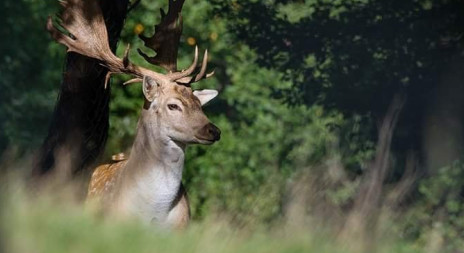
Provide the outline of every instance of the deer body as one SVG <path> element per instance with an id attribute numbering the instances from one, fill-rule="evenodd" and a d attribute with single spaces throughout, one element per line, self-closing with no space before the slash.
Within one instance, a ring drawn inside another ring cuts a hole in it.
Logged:
<path id="1" fill-rule="evenodd" d="M 151 57 L 139 50 L 142 57 L 150 63 L 163 67 L 168 72 L 164 74 L 133 64 L 129 59 L 129 46 L 122 59 L 113 54 L 108 45 L 108 38 L 103 16 L 97 1 L 63 0 L 59 2 L 64 8 L 61 14 L 61 27 L 68 32 L 64 34 L 61 29 L 57 29 L 50 16 L 46 27 L 54 39 L 67 47 L 71 51 L 100 60 L 108 69 L 107 82 L 113 73 L 127 73 L 135 78 L 125 83 L 141 82 L 145 101 L 138 124 L 137 132 L 130 157 L 125 161 L 100 166 L 93 173 L 89 187 L 88 197 L 99 199 L 105 209 L 140 217 L 143 221 L 155 223 L 170 227 L 181 227 L 186 225 L 189 219 L 189 208 L 186 193 L 181 183 L 184 164 L 185 151 L 187 144 L 211 144 L 220 139 L 220 130 L 209 121 L 200 108 L 217 95 L 217 91 L 211 90 L 193 91 L 190 86 L 193 83 L 212 76 L 214 72 L 206 73 L 207 68 L 208 54 L 206 50 L 198 73 L 194 74 L 198 67 L 198 48 L 195 46 L 195 55 L 192 64 L 182 72 L 177 69 L 177 52 L 182 29 L 181 9 L 185 0 L 169 0 L 169 9 L 167 13 L 161 10 L 161 21 L 155 28 L 155 34 L 151 37 L 140 36 L 146 47 L 153 49 L 157 54 Z"/>
<path id="2" fill-rule="evenodd" d="M 110 209 L 121 213 L 139 217 L 145 222 L 158 224 L 169 227 L 182 227 L 186 225 L 190 216 L 187 195 L 181 183 L 184 166 L 185 151 L 187 144 L 192 143 L 210 144 L 220 139 L 220 132 L 218 128 L 211 124 L 201 110 L 201 105 L 213 98 L 218 92 L 207 90 L 191 92 L 190 88 L 167 84 L 164 88 L 146 76 L 143 83 L 145 97 L 155 97 L 151 103 L 147 98 L 138 124 L 137 132 L 130 156 L 127 160 L 116 163 L 98 167 L 92 176 L 88 194 L 90 198 L 99 198 L 106 209 Z"/>
<path id="3" fill-rule="evenodd" d="M 102 204 L 108 209 L 112 209 L 119 213 L 127 214 L 136 216 L 146 223 L 156 223 L 162 226 L 181 228 L 186 226 L 190 218 L 190 213 L 187 195 L 183 187 L 181 182 L 184 163 L 184 147 L 180 146 L 173 141 L 169 141 L 164 144 L 153 147 L 146 147 L 144 143 L 136 139 L 131 155 L 128 160 L 100 166 L 94 171 L 89 187 L 88 194 L 89 198 L 99 198 Z M 139 152 L 141 148 L 149 152 Z"/>

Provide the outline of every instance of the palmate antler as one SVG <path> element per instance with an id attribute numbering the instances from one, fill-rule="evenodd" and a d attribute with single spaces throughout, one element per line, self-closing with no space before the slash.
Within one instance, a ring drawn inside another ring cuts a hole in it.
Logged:
<path id="1" fill-rule="evenodd" d="M 205 75 L 207 63 L 207 50 L 205 54 L 200 72 L 195 76 L 190 76 L 195 71 L 198 60 L 198 47 L 195 48 L 195 56 L 192 64 L 184 71 L 178 72 L 176 68 L 178 44 L 182 30 L 182 19 L 180 13 L 184 0 L 169 0 L 169 10 L 166 16 L 162 10 L 162 18 L 161 23 L 156 26 L 155 34 L 151 38 L 141 37 L 145 42 L 146 46 L 152 48 L 158 54 L 154 57 L 149 57 L 143 53 L 141 53 L 144 58 L 151 63 L 158 65 L 168 70 L 169 74 L 163 74 L 132 64 L 129 60 L 129 46 L 126 50 L 123 59 L 119 58 L 113 54 L 109 47 L 107 31 L 105 25 L 103 16 L 97 0 L 66 0 L 59 3 L 65 8 L 61 14 L 61 26 L 70 34 L 68 35 L 57 29 L 54 25 L 51 17 L 48 18 L 47 29 L 55 40 L 68 48 L 68 52 L 74 52 L 100 60 L 109 70 L 107 81 L 109 80 L 109 76 L 114 73 L 125 73 L 136 77 L 128 83 L 141 80 L 145 76 L 149 76 L 162 83 L 169 82 L 174 82 L 189 85 L 213 74 Z"/>
<path id="2" fill-rule="evenodd" d="M 195 82 L 213 75 L 214 71 L 206 75 L 206 73 L 208 54 L 206 49 L 203 59 L 202 67 L 199 73 L 194 78 L 189 76 L 195 68 L 197 59 L 197 51 L 195 54 L 194 64 L 192 64 L 193 69 L 188 68 L 185 72 L 178 72 L 177 67 L 177 56 L 180 37 L 182 33 L 182 25 L 183 21 L 181 13 L 181 10 L 185 0 L 176 0 L 178 1 L 169 0 L 169 7 L 167 15 L 161 8 L 161 22 L 155 26 L 155 34 L 151 37 L 139 36 L 144 42 L 145 46 L 151 49 L 157 53 L 154 57 L 150 57 L 144 53 L 139 48 L 138 53 L 148 62 L 152 64 L 161 66 L 169 72 L 171 77 L 175 79 L 180 83 L 188 83 Z M 189 73 L 186 77 L 185 73 Z"/>
<path id="3" fill-rule="evenodd" d="M 158 65 L 170 72 L 177 72 L 177 57 L 179 42 L 182 33 L 183 23 L 181 12 L 184 2 L 184 0 L 178 0 L 176 1 L 169 1 L 169 7 L 167 15 L 161 8 L 160 10 L 161 16 L 161 20 L 159 24 L 155 26 L 155 34 L 151 37 L 146 37 L 142 34 L 138 36 L 143 40 L 146 47 L 150 48 L 156 52 L 156 56 L 150 57 L 138 49 L 139 54 L 148 62 L 155 65 Z"/>

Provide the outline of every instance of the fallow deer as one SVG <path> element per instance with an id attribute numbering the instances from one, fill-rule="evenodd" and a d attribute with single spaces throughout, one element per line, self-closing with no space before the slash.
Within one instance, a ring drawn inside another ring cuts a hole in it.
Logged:
<path id="1" fill-rule="evenodd" d="M 136 77 L 127 83 L 141 82 L 145 101 L 138 124 L 135 140 L 129 158 L 99 166 L 93 173 L 89 186 L 88 197 L 97 199 L 108 209 L 139 217 L 144 221 L 170 227 L 184 227 L 190 219 L 189 205 L 186 192 L 181 182 L 184 165 L 185 149 L 188 144 L 212 144 L 220 139 L 220 130 L 210 122 L 200 107 L 218 95 L 216 90 L 192 91 L 190 84 L 211 76 L 214 73 L 206 74 L 207 62 L 207 50 L 205 52 L 199 73 L 193 76 L 198 60 L 198 48 L 195 48 L 195 57 L 190 67 L 183 71 L 177 71 L 177 51 L 182 28 L 181 9 L 185 0 L 169 0 L 169 9 L 167 14 L 161 10 L 162 22 L 155 27 L 155 34 L 150 38 L 141 36 L 147 46 L 156 52 L 156 57 L 150 57 L 139 50 L 140 54 L 149 62 L 165 68 L 169 73 L 163 74 L 133 64 L 128 60 L 129 46 L 122 59 L 113 54 L 108 45 L 107 32 L 99 5 L 97 0 L 68 0 L 60 2 L 64 9 L 61 16 L 61 25 L 70 35 L 64 34 L 55 27 L 51 18 L 48 19 L 47 28 L 55 40 L 64 45 L 71 51 L 100 60 L 109 70 L 108 79 L 112 73 L 125 73 Z"/>

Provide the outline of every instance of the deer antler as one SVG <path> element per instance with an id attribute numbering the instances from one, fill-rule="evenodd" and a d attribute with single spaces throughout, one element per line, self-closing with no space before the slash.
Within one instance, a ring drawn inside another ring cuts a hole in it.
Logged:
<path id="1" fill-rule="evenodd" d="M 47 29 L 55 40 L 68 48 L 68 52 L 74 52 L 100 60 L 109 70 L 109 74 L 114 73 L 127 73 L 135 76 L 141 78 L 146 75 L 150 76 L 156 79 L 161 79 L 166 78 L 162 74 L 134 65 L 128 61 L 127 53 L 123 60 L 114 55 L 109 47 L 107 31 L 105 25 L 102 13 L 97 1 L 93 0 L 68 0 L 59 2 L 64 8 L 61 17 L 61 27 L 69 32 L 69 36 L 58 30 L 54 25 L 51 17 L 48 18 L 47 25 Z"/>
<path id="2" fill-rule="evenodd" d="M 161 20 L 159 24 L 155 25 L 155 32 L 152 37 L 139 36 L 144 42 L 145 46 L 153 50 L 157 53 L 154 57 L 150 57 L 139 49 L 138 50 L 139 54 L 147 61 L 152 64 L 161 66 L 169 72 L 168 77 L 172 80 L 184 84 L 189 84 L 214 75 L 214 71 L 206 75 L 205 76 L 207 65 L 207 50 L 205 52 L 200 72 L 194 77 L 188 76 L 193 73 L 197 65 L 198 57 L 198 49 L 196 46 L 194 61 L 187 70 L 180 72 L 177 69 L 177 57 L 180 37 L 182 33 L 182 29 L 183 21 L 181 11 L 185 0 L 169 0 L 169 8 L 166 14 L 163 9 L 160 9 L 161 16 Z"/>
<path id="3" fill-rule="evenodd" d="M 206 74 L 207 64 L 208 56 L 208 52 L 206 49 L 205 51 L 200 72 L 195 76 L 195 78 L 189 76 L 187 76 L 191 74 L 191 72 L 187 74 L 188 73 L 180 72 L 181 73 L 179 74 L 184 73 L 184 75 L 178 79 L 177 78 L 176 82 L 184 84 L 189 84 L 200 81 L 201 80 L 205 78 L 208 78 L 214 75 L 214 71 L 210 72 L 211 73 Z M 195 59 L 197 59 L 197 52 L 195 55 Z"/>
<path id="4" fill-rule="evenodd" d="M 155 50 L 158 54 L 154 57 L 149 57 L 142 53 L 145 59 L 151 63 L 160 65 L 171 72 L 165 75 L 133 64 L 129 61 L 129 45 L 122 60 L 113 54 L 109 46 L 108 40 L 108 36 L 101 10 L 96 0 L 63 0 L 59 3 L 65 8 L 61 14 L 61 27 L 70 34 L 65 34 L 54 26 L 51 16 L 47 20 L 47 29 L 55 40 L 68 48 L 68 52 L 74 52 L 100 60 L 109 70 L 105 84 L 105 88 L 111 74 L 116 73 L 125 73 L 137 77 L 125 83 L 130 83 L 139 81 L 145 76 L 149 76 L 160 82 L 175 82 L 183 84 L 189 84 L 212 75 L 212 73 L 205 76 L 207 57 L 207 51 L 205 55 L 200 73 L 194 77 L 189 77 L 194 71 L 197 65 L 198 57 L 198 48 L 195 49 L 195 56 L 192 65 L 186 70 L 181 72 L 177 72 L 176 65 L 177 52 L 180 35 L 182 31 L 182 20 L 180 13 L 184 0 L 169 0 L 169 11 L 167 15 L 162 11 L 162 20 L 160 24 L 156 26 L 156 32 L 152 38 L 141 37 L 147 46 Z"/>
<path id="5" fill-rule="evenodd" d="M 150 48 L 156 52 L 156 56 L 150 57 L 138 49 L 139 54 L 148 62 L 152 64 L 161 66 L 169 72 L 177 72 L 177 59 L 179 43 L 183 27 L 183 21 L 181 11 L 185 0 L 169 0 L 169 7 L 167 14 L 165 13 L 163 9 L 160 9 L 161 16 L 161 20 L 159 24 L 155 25 L 155 34 L 151 37 L 147 37 L 142 34 L 138 37 L 143 40 L 146 47 Z"/>

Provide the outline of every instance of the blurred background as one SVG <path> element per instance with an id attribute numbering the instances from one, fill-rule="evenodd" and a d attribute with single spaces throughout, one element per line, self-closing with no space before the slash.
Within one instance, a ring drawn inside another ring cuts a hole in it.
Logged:
<path id="1" fill-rule="evenodd" d="M 204 108 L 207 115 L 222 131 L 221 141 L 211 146 L 192 146 L 188 148 L 183 180 L 189 194 L 195 231 L 213 227 L 211 220 L 228 220 L 226 238 L 243 242 L 232 230 L 263 232 L 266 239 L 260 237 L 244 248 L 225 247 L 209 249 L 204 241 L 215 237 L 208 234 L 198 241 L 195 233 L 180 235 L 188 243 L 198 246 L 190 252 L 336 252 L 344 252 L 347 239 L 355 236 L 369 253 L 382 249 L 386 252 L 464 252 L 464 165 L 461 161 L 464 147 L 463 111 L 464 105 L 464 2 L 449 0 L 384 1 L 380 0 L 260 0 L 187 0 L 183 9 L 184 26 L 178 63 L 182 69 L 192 60 L 194 45 L 210 51 L 210 67 L 215 69 L 215 77 L 194 85 L 194 89 L 213 88 L 220 90 L 219 96 Z M 1 0 L 0 7 L 0 133 L 1 174 L 30 175 L 32 161 L 50 131 L 65 64 L 65 48 L 52 40 L 45 29 L 46 17 L 59 11 L 57 0 Z M 146 235 L 141 229 L 121 225 L 126 234 L 99 238 L 97 233 L 110 233 L 108 227 L 64 207 L 62 201 L 33 201 L 17 187 L 8 187 L 11 178 L 2 181 L 4 213 L 16 213 L 7 219 L 4 232 L 13 252 L 26 252 L 35 246 L 41 252 L 61 252 L 72 243 L 72 238 L 84 239 L 82 231 L 100 226 L 87 242 L 104 253 L 108 248 L 98 248 L 99 243 L 125 237 L 129 231 Z M 113 154 L 130 150 L 143 100 L 140 84 L 122 86 L 129 77 L 118 75 L 111 80 L 108 135 L 104 150 L 92 164 L 109 161 Z M 131 43 L 131 60 L 137 64 L 147 66 L 135 48 L 148 52 L 137 35 L 151 35 L 160 18 L 159 8 L 167 8 L 167 0 L 143 0 L 127 14 L 116 53 L 121 57 L 127 44 Z M 298 234 L 302 239 L 288 240 L 280 247 L 267 249 L 262 241 L 273 242 L 275 230 L 287 235 Z M 126 244 L 151 245 L 143 235 Z M 40 218 L 63 209 L 52 221 Z M 63 230 L 66 241 L 52 246 Z M 52 231 L 36 238 L 38 232 L 48 228 Z M 320 248 L 314 244 L 324 243 L 335 248 Z M 10 192 L 21 196 L 12 201 Z M 29 185 L 29 179 L 24 179 L 19 185 Z M 30 243 L 20 246 L 23 239 Z M 32 214 L 23 210 L 38 210 Z M 385 243 L 387 237 L 395 243 Z M 176 239 L 164 239 L 169 244 Z"/>

